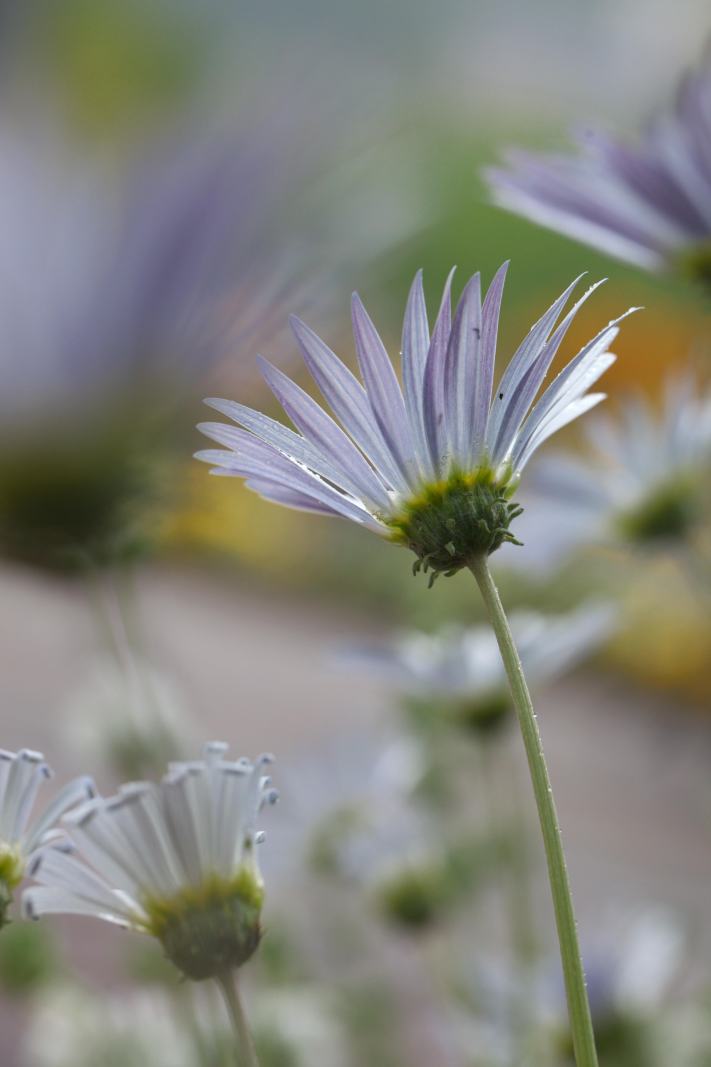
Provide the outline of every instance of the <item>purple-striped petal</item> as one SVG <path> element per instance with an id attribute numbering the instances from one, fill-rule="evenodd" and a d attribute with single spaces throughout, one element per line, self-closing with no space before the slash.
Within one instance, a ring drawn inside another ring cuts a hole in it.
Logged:
<path id="1" fill-rule="evenodd" d="M 290 323 L 310 373 L 336 417 L 350 436 L 393 488 L 401 492 L 407 492 L 407 484 L 392 456 L 375 421 L 365 390 L 355 377 L 329 347 L 304 323 L 293 315 Z"/>
<path id="2" fill-rule="evenodd" d="M 552 409 L 560 410 L 561 406 L 576 399 L 608 369 L 615 357 L 608 352 L 608 347 L 617 335 L 619 323 L 639 308 L 630 308 L 624 314 L 613 320 L 585 345 L 569 364 L 560 372 L 540 398 L 525 422 L 513 455 L 520 455 L 524 442 L 535 430 L 538 424 L 549 415 Z"/>
<path id="3" fill-rule="evenodd" d="M 540 352 L 524 377 L 518 384 L 514 391 L 503 421 L 497 443 L 493 446 L 492 457 L 495 463 L 501 462 L 507 455 L 515 441 L 515 437 L 542 383 L 573 320 L 582 306 L 603 282 L 599 281 L 590 287 L 568 312 L 550 337 L 541 347 Z"/>
<path id="4" fill-rule="evenodd" d="M 287 487 L 282 483 L 263 479 L 253 478 L 245 482 L 246 487 L 267 500 L 297 510 L 305 511 L 329 516 L 342 517 L 336 510 L 319 502 L 303 493 Z"/>
<path id="5" fill-rule="evenodd" d="M 402 339 L 402 366 L 403 390 L 406 408 L 412 431 L 418 461 L 423 475 L 427 478 L 433 478 L 435 474 L 427 442 L 423 406 L 423 390 L 424 376 L 430 340 L 429 328 L 421 270 L 418 270 L 410 290 L 403 324 Z"/>
<path id="6" fill-rule="evenodd" d="M 428 447 L 434 468 L 442 476 L 446 465 L 447 449 L 447 436 L 445 420 L 444 383 L 447 347 L 451 330 L 451 286 L 455 268 L 452 268 L 446 281 L 438 315 L 432 335 L 426 363 L 423 385 L 423 408 Z"/>
<path id="7" fill-rule="evenodd" d="M 259 438 L 277 449 L 284 455 L 312 469 L 323 477 L 337 484 L 344 478 L 344 472 L 305 438 L 272 419 L 235 402 L 212 399 L 204 401 L 229 417 Z M 237 448 L 242 442 L 241 432 L 226 423 L 198 423 L 198 430 L 215 441 L 230 448 Z"/>
<path id="8" fill-rule="evenodd" d="M 324 455 L 330 457 L 334 467 L 340 471 L 341 486 L 357 496 L 361 496 L 366 503 L 375 508 L 388 509 L 390 501 L 382 483 L 350 439 L 311 397 L 277 368 L 262 358 L 258 357 L 259 366 L 268 385 L 292 421 L 306 438 Z"/>
<path id="9" fill-rule="evenodd" d="M 521 471 L 534 453 L 542 443 L 559 430 L 599 404 L 607 397 L 605 393 L 591 393 L 569 402 L 560 409 L 549 412 L 546 418 L 542 419 L 527 439 L 525 447 L 521 449 L 515 464 L 516 473 Z"/>
<path id="10" fill-rule="evenodd" d="M 394 370 L 381 339 L 358 294 L 354 293 L 352 299 L 352 323 L 358 361 L 366 390 L 376 422 L 391 453 L 407 483 L 412 484 L 414 473 L 414 445 L 402 393 Z"/>
<path id="11" fill-rule="evenodd" d="M 296 492 L 303 494 L 343 516 L 382 532 L 387 528 L 354 499 L 340 492 L 313 473 L 284 457 L 281 453 L 246 432 L 244 444 L 239 453 L 213 453 L 209 451 L 197 454 L 197 458 L 217 464 L 213 473 L 224 476 L 240 476 L 250 481 L 270 482 Z"/>
<path id="12" fill-rule="evenodd" d="M 506 453 L 511 440 L 511 427 L 515 427 L 515 416 L 520 386 L 528 379 L 530 381 L 532 368 L 569 297 L 580 280 L 582 275 L 575 279 L 534 325 L 511 359 L 497 388 L 494 402 L 487 429 L 487 448 L 493 459 Z"/>
<path id="13" fill-rule="evenodd" d="M 495 366 L 500 312 L 505 282 L 509 261 L 505 261 L 499 269 L 491 282 L 482 306 L 482 330 L 478 376 L 472 425 L 470 459 L 474 462 L 481 457 L 484 447 L 490 408 Z"/>
<path id="14" fill-rule="evenodd" d="M 480 275 L 476 273 L 467 282 L 460 298 L 455 314 L 445 358 L 444 377 L 444 406 L 450 456 L 457 465 L 462 466 L 468 463 L 477 379 L 477 367 L 480 357 L 482 316 Z"/>

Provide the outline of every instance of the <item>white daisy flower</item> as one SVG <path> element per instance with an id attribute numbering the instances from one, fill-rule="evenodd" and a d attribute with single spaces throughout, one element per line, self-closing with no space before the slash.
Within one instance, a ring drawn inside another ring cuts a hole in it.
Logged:
<path id="1" fill-rule="evenodd" d="M 649 545 L 683 540 L 702 516 L 703 484 L 711 464 L 711 390 L 700 388 L 691 376 L 669 382 L 660 413 L 641 396 L 626 404 L 618 417 L 598 416 L 585 428 L 594 455 L 590 459 L 568 453 L 554 454 L 541 460 L 531 474 L 529 486 L 531 504 L 521 522 L 522 537 L 535 548 L 538 517 L 543 515 L 557 540 L 558 556 L 582 543 L 598 541 L 623 541 Z"/>
<path id="2" fill-rule="evenodd" d="M 69 782 L 37 818 L 31 819 L 32 810 L 42 785 L 52 774 L 41 753 L 24 749 L 16 753 L 0 750 L 0 928 L 2 927 L 13 892 L 21 882 L 38 849 L 56 835 L 56 823 L 64 813 L 94 795 L 95 791 L 91 778 L 82 777 Z"/>
<path id="3" fill-rule="evenodd" d="M 406 699 L 427 700 L 461 709 L 467 722 L 484 726 L 500 720 L 511 706 L 506 676 L 495 635 L 489 626 L 467 627 L 448 627 L 434 635 L 413 631 L 402 632 L 388 645 L 354 647 L 345 651 L 345 658 L 377 672 Z M 582 661 L 602 644 L 614 629 L 614 610 L 609 604 L 587 604 L 571 612 L 553 617 L 530 611 L 513 612 L 510 621 L 523 666 L 530 683 L 535 685 L 550 681 Z"/>
<path id="4" fill-rule="evenodd" d="M 257 815 L 265 803 L 274 803 L 278 795 L 262 772 L 271 757 L 227 761 L 225 743 L 206 744 L 202 761 L 173 763 L 160 783 L 135 782 L 122 786 L 113 798 L 96 797 L 63 819 L 69 847 L 41 849 L 28 870 L 38 884 L 23 893 L 24 916 L 35 919 L 52 912 L 92 916 L 155 936 L 179 971 L 193 980 L 222 976 L 247 960 L 254 952 L 260 940 L 260 917 L 264 889 L 254 850 L 263 835 L 256 830 Z"/>

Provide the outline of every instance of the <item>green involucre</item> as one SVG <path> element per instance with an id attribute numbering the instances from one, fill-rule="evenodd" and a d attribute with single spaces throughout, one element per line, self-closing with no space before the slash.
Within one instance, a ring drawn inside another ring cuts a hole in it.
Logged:
<path id="1" fill-rule="evenodd" d="M 258 946 L 261 936 L 260 917 L 264 890 L 250 869 L 242 867 L 231 880 L 216 875 L 196 887 L 188 887 L 170 899 L 151 898 L 143 902 L 148 918 L 145 929 L 160 941 L 168 957 L 187 978 L 197 981 L 222 975 L 240 966 L 250 958 Z"/>
<path id="2" fill-rule="evenodd" d="M 413 567 L 414 574 L 421 569 L 431 572 L 430 586 L 441 573 L 449 576 L 472 563 L 472 559 L 495 552 L 504 542 L 520 544 L 509 530 L 510 523 L 522 512 L 522 508 L 510 500 L 515 488 L 507 479 L 498 479 L 490 468 L 482 467 L 468 473 L 453 471 L 446 480 L 425 486 L 419 494 L 404 505 L 400 514 L 387 520 L 392 532 L 391 539 L 410 548 L 418 557 Z"/>

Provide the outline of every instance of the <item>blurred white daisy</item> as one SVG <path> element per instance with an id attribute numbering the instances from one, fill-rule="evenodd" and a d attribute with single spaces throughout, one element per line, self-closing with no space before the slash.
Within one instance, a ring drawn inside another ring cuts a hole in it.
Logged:
<path id="1" fill-rule="evenodd" d="M 510 701 L 506 676 L 495 636 L 488 626 L 469 627 L 449 627 L 434 635 L 412 631 L 400 633 L 391 643 L 380 646 L 356 646 L 344 652 L 344 658 L 380 675 L 404 697 L 466 708 L 467 719 L 486 718 L 487 710 L 498 715 L 507 711 Z M 597 603 L 582 606 L 566 614 L 551 616 L 521 611 L 512 613 L 511 625 L 527 678 L 533 686 L 551 680 L 590 656 L 610 635 L 614 627 L 615 613 L 610 605 Z"/>
<path id="2" fill-rule="evenodd" d="M 159 940 L 167 956 L 185 976 L 194 980 L 222 976 L 246 961 L 256 949 L 260 938 L 260 919 L 264 888 L 254 848 L 262 836 L 256 829 L 257 815 L 265 803 L 273 803 L 278 797 L 263 769 L 271 757 L 227 761 L 225 743 L 206 744 L 202 760 L 172 764 L 160 784 L 135 782 L 123 786 L 113 798 L 96 797 L 62 820 L 71 849 L 43 848 L 34 858 L 28 873 L 39 884 L 25 891 L 22 906 L 26 917 L 35 919 L 54 912 L 91 916 L 152 935 Z"/>
<path id="3" fill-rule="evenodd" d="M 95 791 L 91 779 L 84 777 L 75 779 L 64 786 L 44 811 L 33 820 L 32 811 L 43 783 L 52 775 L 41 753 L 24 749 L 16 753 L 0 750 L 0 929 L 5 921 L 7 908 L 28 867 L 33 861 L 38 849 L 57 835 L 56 823 L 64 813 L 94 795 Z"/>
<path id="4" fill-rule="evenodd" d="M 532 471 L 528 486 L 529 504 L 520 522 L 522 537 L 531 548 L 520 553 L 524 563 L 535 556 L 544 539 L 537 535 L 542 522 L 550 529 L 557 563 L 564 554 L 581 545 L 602 541 L 624 541 L 646 546 L 684 540 L 702 517 L 705 489 L 711 469 L 711 390 L 700 387 L 691 375 L 668 383 L 660 412 L 647 400 L 639 396 L 626 403 L 617 417 L 599 415 L 586 426 L 586 435 L 594 455 L 590 458 L 565 452 L 544 457 Z M 515 554 L 509 554 L 506 562 L 517 565 Z"/>
<path id="5" fill-rule="evenodd" d="M 594 944 L 585 952 L 587 985 L 593 1022 L 601 1059 L 627 1054 L 631 1067 L 646 1067 L 649 1063 L 666 1067 L 667 1060 L 655 1060 L 657 1042 L 655 1029 L 669 1001 L 674 983 L 681 974 L 684 960 L 684 934 L 676 919 L 665 910 L 646 908 L 633 915 L 619 915 L 606 921 L 598 932 Z M 565 1008 L 561 990 L 559 1009 L 559 1041 L 566 1047 L 569 1040 L 565 1019 Z"/>
<path id="6" fill-rule="evenodd" d="M 590 1005 L 601 1062 L 636 1067 L 669 1067 L 659 1040 L 666 1014 L 673 1006 L 673 989 L 683 970 L 685 937 L 677 919 L 665 910 L 647 906 L 634 915 L 620 913 L 602 918 L 594 942 L 584 952 Z M 461 1007 L 454 1011 L 453 1020 L 466 1044 L 486 1038 L 487 1047 L 497 1051 L 491 1066 L 520 1061 L 522 1047 L 530 1050 L 531 1062 L 560 1066 L 573 1062 L 567 1025 L 564 991 L 552 960 L 541 959 L 527 975 L 498 959 L 473 961 L 467 957 L 462 964 Z M 511 1010 L 512 1004 L 528 1004 L 524 1033 L 515 1031 L 521 1017 Z M 675 1064 L 691 1063 L 680 1057 Z"/>

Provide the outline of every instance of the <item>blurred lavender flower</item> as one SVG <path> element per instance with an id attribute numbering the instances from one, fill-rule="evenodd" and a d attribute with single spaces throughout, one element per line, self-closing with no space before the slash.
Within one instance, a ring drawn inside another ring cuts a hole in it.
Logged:
<path id="1" fill-rule="evenodd" d="M 656 115 L 638 144 L 631 147 L 601 132 L 585 133 L 580 139 L 580 155 L 540 155 L 519 151 L 509 153 L 507 169 L 491 168 L 486 174 L 496 202 L 538 223 L 652 271 L 679 267 L 711 286 L 711 54 L 682 83 L 672 110 Z"/>
<path id="2" fill-rule="evenodd" d="M 291 163 L 294 134 L 276 120 L 206 134 L 188 130 L 163 138 L 119 179 L 98 159 L 81 159 L 82 149 L 49 134 L 44 124 L 27 119 L 21 136 L 6 125 L 0 133 L 0 270 L 0 347 L 4 386 L 0 403 L 0 544 L 9 552 L 40 561 L 67 562 L 68 553 L 110 554 L 140 510 L 141 496 L 150 486 L 148 453 L 166 455 L 175 432 L 175 413 L 226 350 L 237 351 L 247 338 L 271 332 L 282 298 L 302 302 L 303 286 L 295 283 L 293 240 L 276 257 L 276 234 L 286 188 L 295 175 L 283 163 L 286 155 Z"/>
<path id="3" fill-rule="evenodd" d="M 42 785 L 52 774 L 41 753 L 24 749 L 16 753 L 0 750 L 0 929 L 5 921 L 7 908 L 12 899 L 13 892 L 21 882 L 28 865 L 32 863 L 40 847 L 56 836 L 55 824 L 64 813 L 94 795 L 94 787 L 90 778 L 77 778 L 66 785 L 38 818 L 30 822 L 31 812 Z"/>
<path id="4" fill-rule="evenodd" d="M 431 338 L 420 271 L 412 284 L 404 321 L 402 344 L 402 390 L 383 344 L 357 293 L 353 295 L 352 312 L 355 345 L 365 388 L 335 355 L 302 321 L 292 317 L 292 326 L 308 368 L 343 429 L 309 395 L 269 362 L 260 359 L 262 374 L 299 433 L 243 405 L 217 398 L 206 402 L 239 424 L 240 430 L 220 423 L 201 424 L 200 429 L 226 449 L 201 451 L 196 457 L 213 465 L 213 473 L 242 478 L 263 497 L 294 508 L 345 517 L 398 544 L 409 546 L 417 556 L 414 569 L 450 574 L 515 539 L 508 526 L 521 510 L 511 500 L 526 462 L 545 439 L 604 398 L 587 391 L 616 358 L 607 349 L 619 330 L 613 321 L 580 351 L 530 409 L 576 312 L 597 286 L 592 286 L 556 326 L 576 283 L 569 286 L 534 326 L 518 348 L 492 395 L 499 314 L 507 265 L 498 271 L 483 302 L 479 274 L 468 280 L 452 321 L 450 306 L 451 273 Z"/>
<path id="5" fill-rule="evenodd" d="M 159 940 L 167 955 L 186 977 L 198 980 L 223 974 L 244 963 L 256 950 L 260 937 L 260 914 L 264 891 L 254 849 L 261 837 L 254 826 L 260 809 L 278 797 L 261 770 L 270 759 L 226 761 L 227 746 L 220 743 L 205 745 L 204 760 L 171 764 L 160 785 L 136 781 L 122 787 L 114 798 L 97 797 L 63 819 L 70 847 L 44 848 L 35 855 L 28 874 L 40 884 L 25 891 L 23 901 L 24 916 L 35 919 L 45 914 L 64 913 L 92 916 L 149 934 Z"/>
<path id="6" fill-rule="evenodd" d="M 510 700 L 505 673 L 495 636 L 488 626 L 471 628 L 449 627 L 434 635 L 418 632 L 403 632 L 388 646 L 358 646 L 345 651 L 345 658 L 378 673 L 406 698 L 431 701 L 460 709 L 458 717 L 473 725 L 485 725 L 491 715 L 498 721 L 509 708 Z M 525 672 L 532 685 L 545 683 L 565 672 L 594 652 L 611 635 L 616 615 L 610 605 L 590 604 L 558 616 L 546 616 L 533 612 L 517 612 L 511 615 L 511 625 Z"/>
<path id="7" fill-rule="evenodd" d="M 531 557 L 536 555 L 538 515 L 543 515 L 551 530 L 556 562 L 579 546 L 599 540 L 616 540 L 648 545 L 680 541 L 686 538 L 702 514 L 704 486 L 711 460 L 711 391 L 702 389 L 691 375 L 668 383 L 661 412 L 640 396 L 625 404 L 618 418 L 599 416 L 586 425 L 586 434 L 596 456 L 590 459 L 568 454 L 554 454 L 541 460 L 530 476 L 531 505 L 521 523 L 523 530 L 530 529 Z M 521 555 L 529 560 L 527 550 Z"/>

